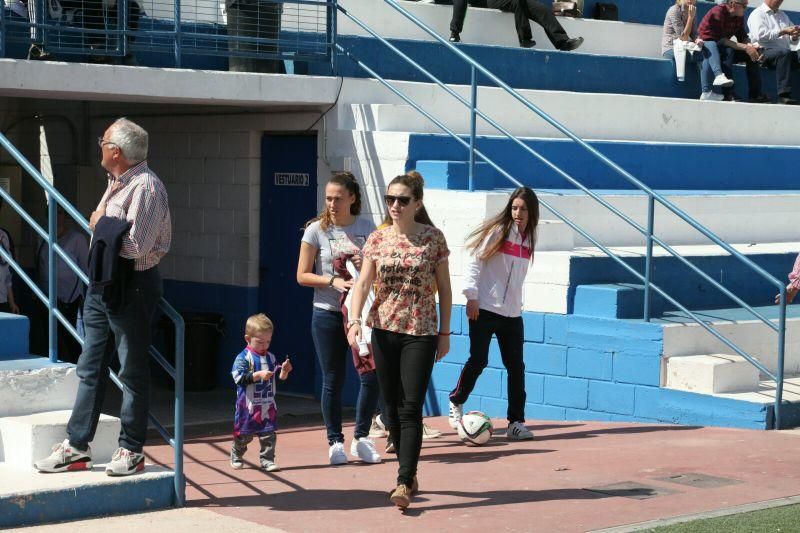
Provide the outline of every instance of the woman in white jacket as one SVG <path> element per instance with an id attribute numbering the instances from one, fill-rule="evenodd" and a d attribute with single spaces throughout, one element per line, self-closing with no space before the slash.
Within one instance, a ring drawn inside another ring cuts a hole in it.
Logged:
<path id="1" fill-rule="evenodd" d="M 463 413 L 463 407 L 483 370 L 487 366 L 490 342 L 493 335 L 497 337 L 503 363 L 508 374 L 508 423 L 507 438 L 513 440 L 529 440 L 534 436 L 524 425 L 525 386 L 523 352 L 522 287 L 529 267 L 532 262 L 536 229 L 539 219 L 539 203 L 535 193 L 527 187 L 520 187 L 514 191 L 502 212 L 480 225 L 468 238 L 467 248 L 472 249 L 472 259 L 469 265 L 463 292 L 467 299 L 467 316 L 469 320 L 470 356 L 461 373 L 458 383 L 450 394 L 449 422 L 453 430 L 457 428 Z"/>

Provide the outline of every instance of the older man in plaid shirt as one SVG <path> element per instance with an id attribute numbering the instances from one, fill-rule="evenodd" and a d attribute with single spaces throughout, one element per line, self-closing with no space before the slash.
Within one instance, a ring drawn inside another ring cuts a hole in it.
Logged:
<path id="1" fill-rule="evenodd" d="M 120 418 L 122 426 L 118 448 L 105 470 L 108 475 L 130 475 L 144 470 L 143 447 L 146 433 L 149 404 L 149 374 L 148 355 L 152 317 L 162 293 L 162 283 L 157 265 L 169 249 L 171 238 L 171 225 L 167 194 L 164 185 L 147 164 L 148 134 L 144 129 L 124 117 L 114 122 L 98 141 L 102 154 L 101 164 L 108 172 L 109 184 L 97 208 L 89 218 L 92 230 L 105 217 L 128 223 L 128 228 L 122 235 L 119 257 L 133 261 L 133 271 L 124 290 L 123 303 L 119 308 L 110 309 L 101 291 L 90 288 L 84 306 L 85 344 L 76 369 L 80 382 L 76 400 L 67 428 L 68 438 L 55 446 L 50 456 L 34 464 L 39 471 L 59 472 L 89 469 L 93 466 L 89 444 L 93 440 L 108 378 L 108 366 L 116 349 L 121 365 L 119 376 L 124 385 Z"/>

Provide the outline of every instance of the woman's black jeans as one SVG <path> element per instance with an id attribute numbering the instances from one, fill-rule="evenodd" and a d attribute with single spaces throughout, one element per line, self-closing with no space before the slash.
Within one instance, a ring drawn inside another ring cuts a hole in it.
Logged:
<path id="1" fill-rule="evenodd" d="M 524 409 L 526 396 L 525 389 L 523 350 L 524 332 L 522 317 L 506 317 L 480 308 L 477 320 L 469 320 L 470 356 L 462 371 L 458 383 L 450 394 L 450 401 L 455 404 L 462 404 L 466 402 L 484 368 L 487 366 L 489 349 L 492 335 L 496 335 L 503 363 L 507 371 L 508 410 L 507 415 L 509 423 L 524 422 Z"/>
<path id="2" fill-rule="evenodd" d="M 373 329 L 372 342 L 374 359 L 386 410 L 384 421 L 388 424 L 389 438 L 395 443 L 399 464 L 397 483 L 410 486 L 416 473 L 422 442 L 422 410 L 435 359 L 437 335 L 417 336 L 378 329 Z"/>

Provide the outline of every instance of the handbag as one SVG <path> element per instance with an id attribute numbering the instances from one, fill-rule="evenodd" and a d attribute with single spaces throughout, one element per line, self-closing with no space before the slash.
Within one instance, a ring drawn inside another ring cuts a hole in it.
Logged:
<path id="1" fill-rule="evenodd" d="M 581 17 L 582 14 L 577 1 L 554 1 L 552 4 L 552 11 L 555 16 L 577 17 Z"/>

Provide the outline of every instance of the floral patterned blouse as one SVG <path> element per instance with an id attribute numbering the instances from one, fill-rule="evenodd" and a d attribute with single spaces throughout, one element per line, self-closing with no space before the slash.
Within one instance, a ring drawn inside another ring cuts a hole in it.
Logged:
<path id="1" fill-rule="evenodd" d="M 363 256 L 376 263 L 376 290 L 375 301 L 368 316 L 367 325 L 374 328 L 418 336 L 436 335 L 438 324 L 435 299 L 436 289 L 435 270 L 439 263 L 446 260 L 450 253 L 443 233 L 435 227 L 423 225 L 421 231 L 413 235 L 398 235 L 393 226 L 377 230 L 370 235 L 362 250 Z"/>

